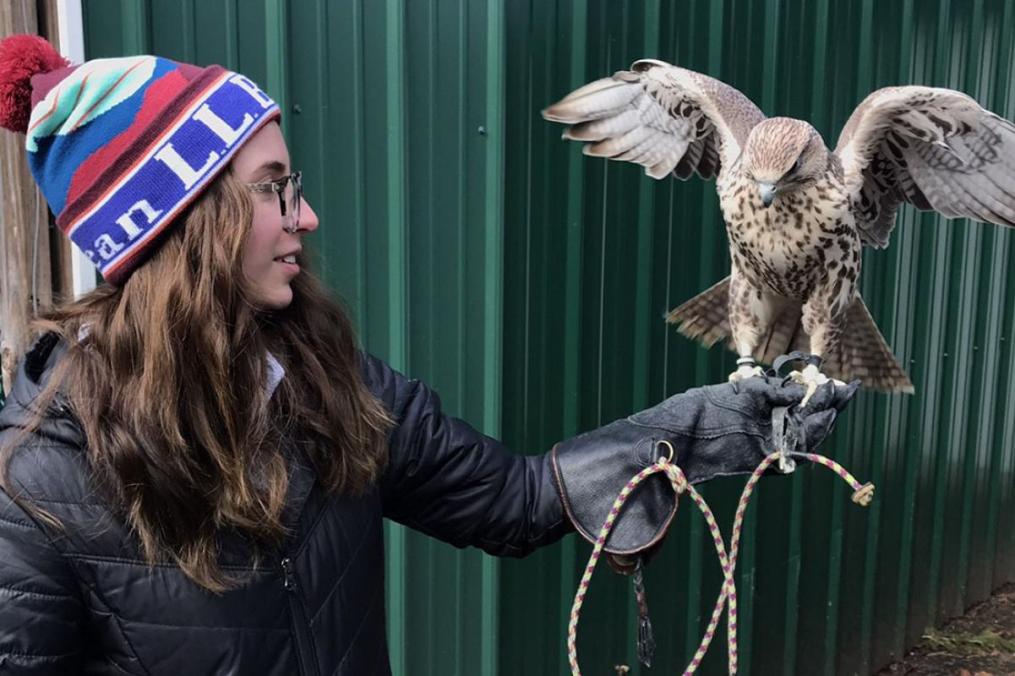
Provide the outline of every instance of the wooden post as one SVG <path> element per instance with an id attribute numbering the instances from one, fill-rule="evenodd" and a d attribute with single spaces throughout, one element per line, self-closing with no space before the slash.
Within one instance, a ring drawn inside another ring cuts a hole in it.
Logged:
<path id="1" fill-rule="evenodd" d="M 5 390 L 10 388 L 17 360 L 27 346 L 29 339 L 29 322 L 34 313 L 51 305 L 53 297 L 53 257 L 50 240 L 50 220 L 47 206 L 36 186 L 27 166 L 23 135 L 0 130 L 0 266 L 0 372 Z M 0 3 L 0 37 L 16 33 L 39 33 L 39 20 L 36 0 L 6 0 Z"/>

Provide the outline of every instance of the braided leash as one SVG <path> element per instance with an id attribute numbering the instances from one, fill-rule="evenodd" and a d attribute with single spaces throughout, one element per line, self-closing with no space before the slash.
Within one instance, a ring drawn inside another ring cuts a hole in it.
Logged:
<path id="1" fill-rule="evenodd" d="M 741 495 L 735 517 L 728 556 L 721 532 L 711 510 L 701 496 L 687 480 L 682 470 L 672 462 L 674 448 L 666 441 L 659 441 L 669 448 L 669 456 L 659 458 L 656 463 L 642 470 L 627 483 L 617 497 L 601 529 L 578 587 L 570 615 L 567 644 L 572 676 L 580 676 L 577 652 L 577 629 L 580 613 L 591 578 L 605 545 L 606 540 L 626 500 L 639 484 L 654 473 L 665 472 L 678 498 L 685 491 L 702 512 L 711 533 L 722 570 L 724 580 L 709 622 L 699 647 L 684 672 L 685 676 L 696 672 L 715 634 L 723 609 L 728 603 L 727 624 L 729 674 L 734 675 L 737 669 L 737 607 L 734 574 L 745 512 L 750 498 L 759 479 L 772 463 L 790 457 L 805 459 L 829 468 L 850 485 L 853 490 L 852 501 L 862 506 L 868 506 L 873 497 L 874 487 L 871 483 L 861 484 L 846 470 L 834 461 L 819 454 L 776 451 L 766 456 L 750 476 Z"/>

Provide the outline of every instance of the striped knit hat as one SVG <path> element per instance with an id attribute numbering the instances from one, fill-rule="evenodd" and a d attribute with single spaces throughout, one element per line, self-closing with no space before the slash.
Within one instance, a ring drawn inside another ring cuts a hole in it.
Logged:
<path id="1" fill-rule="evenodd" d="M 106 281 L 121 285 L 158 245 L 159 236 L 227 165 L 235 152 L 267 122 L 280 116 L 278 106 L 249 79 L 218 66 L 200 67 L 151 56 L 98 59 L 70 66 L 44 38 L 17 34 L 0 41 L 0 125 L 25 134 L 29 166 L 62 231 L 96 264 Z"/>

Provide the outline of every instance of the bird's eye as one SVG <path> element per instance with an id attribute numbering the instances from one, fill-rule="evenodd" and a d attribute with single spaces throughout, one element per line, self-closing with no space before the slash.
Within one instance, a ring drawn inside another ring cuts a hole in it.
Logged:
<path id="1" fill-rule="evenodd" d="M 792 175 L 797 173 L 801 167 L 801 159 L 799 156 L 787 174 Z"/>

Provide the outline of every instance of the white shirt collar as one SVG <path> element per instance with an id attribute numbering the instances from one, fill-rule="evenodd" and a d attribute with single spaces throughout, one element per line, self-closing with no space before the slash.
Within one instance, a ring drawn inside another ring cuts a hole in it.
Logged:
<path id="1" fill-rule="evenodd" d="M 266 355 L 268 370 L 268 379 L 266 383 L 266 398 L 270 400 L 279 384 L 285 375 L 285 369 L 270 351 Z"/>

